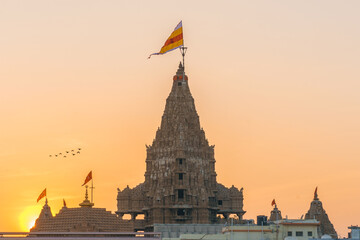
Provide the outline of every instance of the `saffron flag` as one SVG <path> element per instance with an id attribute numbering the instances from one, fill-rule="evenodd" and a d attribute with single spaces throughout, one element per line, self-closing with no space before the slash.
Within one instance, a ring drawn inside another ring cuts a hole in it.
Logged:
<path id="1" fill-rule="evenodd" d="M 184 45 L 183 34 L 182 21 L 179 22 L 181 23 L 179 23 L 171 34 L 166 41 L 164 45 L 158 53 L 154 53 L 152 54 L 147 58 L 149 58 L 153 55 L 161 55 L 178 48 Z"/>
<path id="2" fill-rule="evenodd" d="M 37 202 L 39 202 L 42 198 L 46 196 L 46 187 L 42 192 L 37 199 Z"/>
<path id="3" fill-rule="evenodd" d="M 66 207 L 67 206 L 65 200 L 63 198 L 63 206 Z"/>
<path id="4" fill-rule="evenodd" d="M 273 207 L 276 203 L 275 200 L 274 198 L 271 204 Z"/>
<path id="5" fill-rule="evenodd" d="M 89 182 L 91 179 L 92 181 L 92 171 L 90 171 L 85 180 L 83 185 L 81 186 L 83 186 Z"/>

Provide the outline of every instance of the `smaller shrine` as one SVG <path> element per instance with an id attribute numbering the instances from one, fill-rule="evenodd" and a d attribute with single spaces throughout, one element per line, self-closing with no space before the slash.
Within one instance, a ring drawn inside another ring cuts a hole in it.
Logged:
<path id="1" fill-rule="evenodd" d="M 274 207 L 270 214 L 269 222 L 270 221 L 276 221 L 284 219 L 282 217 L 281 212 L 277 207 L 277 205 L 274 199 Z"/>
<path id="2" fill-rule="evenodd" d="M 325 235 L 329 235 L 333 238 L 337 238 L 337 234 L 334 227 L 324 209 L 321 201 L 319 200 L 317 192 L 317 187 L 316 187 L 313 200 L 310 205 L 310 209 L 308 211 L 305 216 L 305 219 L 315 219 L 320 222 L 319 230 L 319 234 L 320 236 Z"/>
<path id="3" fill-rule="evenodd" d="M 64 201 L 64 205 L 57 215 L 53 216 L 47 198 L 38 219 L 36 220 L 35 225 L 29 232 L 118 232 L 133 231 L 134 227 L 134 222 L 120 219 L 117 215 L 112 213 L 104 208 L 94 208 L 94 203 L 90 202 L 88 198 L 88 190 L 86 185 L 85 200 L 79 204 L 81 207 L 73 208 L 68 208 Z"/>

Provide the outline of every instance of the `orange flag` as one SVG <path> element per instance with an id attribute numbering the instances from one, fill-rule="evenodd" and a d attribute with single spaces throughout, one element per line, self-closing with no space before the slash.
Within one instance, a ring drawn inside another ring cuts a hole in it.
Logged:
<path id="1" fill-rule="evenodd" d="M 64 207 L 66 207 L 66 203 L 64 199 L 63 198 L 63 203 Z"/>
<path id="2" fill-rule="evenodd" d="M 276 203 L 275 202 L 275 200 L 274 198 L 271 204 L 273 207 Z"/>
<path id="3" fill-rule="evenodd" d="M 38 203 L 42 198 L 46 196 L 46 187 L 39 196 L 37 200 Z"/>
<path id="4" fill-rule="evenodd" d="M 91 179 L 92 181 L 92 171 L 90 171 L 85 180 L 83 185 L 81 186 L 83 186 L 89 182 Z"/>

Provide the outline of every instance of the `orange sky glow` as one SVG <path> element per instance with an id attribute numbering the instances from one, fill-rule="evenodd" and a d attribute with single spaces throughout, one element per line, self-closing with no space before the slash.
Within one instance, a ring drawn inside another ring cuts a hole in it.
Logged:
<path id="1" fill-rule="evenodd" d="M 244 187 L 244 218 L 254 219 L 261 214 L 269 215 L 274 197 L 284 217 L 299 218 L 308 211 L 316 185 L 324 207 L 340 236 L 346 237 L 349 225 L 358 225 L 359 206 L 360 132 L 360 29 L 359 0 L 339 1 L 330 0 L 308 1 L 266 0 L 192 1 L 186 0 L 179 2 L 164 1 L 22 0 L 2 0 L 0 4 L 0 174 L 0 231 L 26 231 L 31 227 L 45 202 L 36 203 L 37 197 L 46 186 L 52 213 L 58 213 L 65 198 L 68 207 L 77 207 L 84 197 L 84 190 L 81 186 L 88 172 L 93 170 L 95 206 L 115 211 L 117 188 L 133 187 L 144 181 L 146 144 L 150 145 L 158 128 L 172 81 L 181 57 L 178 51 L 147 59 L 148 55 L 159 50 L 166 39 L 179 21 L 183 20 L 185 44 L 188 48 L 186 59 L 186 72 L 202 126 L 210 143 L 215 145 L 217 180 L 227 186 Z M 81 154 L 66 158 L 50 158 L 49 155 L 73 149 L 82 147 Z"/>

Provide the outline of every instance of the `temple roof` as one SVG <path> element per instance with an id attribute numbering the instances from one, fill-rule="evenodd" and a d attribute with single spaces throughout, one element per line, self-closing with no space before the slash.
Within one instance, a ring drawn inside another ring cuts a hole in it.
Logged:
<path id="1" fill-rule="evenodd" d="M 150 152 L 154 148 L 162 148 L 167 147 L 171 149 L 200 149 L 203 147 L 209 147 L 208 142 L 205 137 L 205 134 L 200 125 L 199 117 L 196 110 L 194 101 L 189 88 L 188 79 L 184 72 L 181 62 L 174 78 L 173 79 L 173 85 L 170 93 L 166 101 L 166 104 L 160 127 L 156 133 L 156 136 L 152 144 L 149 148 Z"/>
<path id="2" fill-rule="evenodd" d="M 104 208 L 94 208 L 92 203 L 88 200 L 87 188 L 86 190 L 85 198 L 83 202 L 79 204 L 82 207 L 74 208 L 69 208 L 65 205 L 56 216 L 52 216 L 50 208 L 47 199 L 39 217 L 36 221 L 35 226 L 29 231 L 36 232 L 48 231 L 61 232 L 106 232 L 127 231 L 132 230 L 132 222 L 121 220 L 117 215 L 112 213 Z"/>

